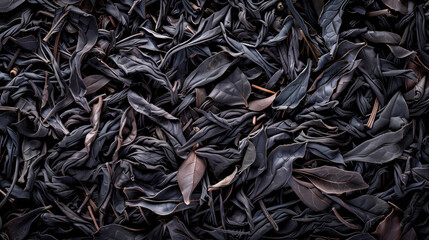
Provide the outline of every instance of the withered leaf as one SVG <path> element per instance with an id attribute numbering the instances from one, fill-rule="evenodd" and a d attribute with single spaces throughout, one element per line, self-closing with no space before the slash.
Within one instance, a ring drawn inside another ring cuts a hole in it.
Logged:
<path id="1" fill-rule="evenodd" d="M 247 98 L 249 97 L 251 91 L 251 87 L 249 82 L 245 74 L 237 67 L 227 78 L 218 83 L 208 96 L 214 100 L 214 101 L 225 104 L 230 106 L 243 105 L 248 106 Z"/>
<path id="2" fill-rule="evenodd" d="M 407 147 L 412 141 L 412 133 L 411 129 L 412 123 L 406 125 L 397 131 L 393 132 L 389 132 L 375 137 L 364 142 L 351 150 L 344 155 L 344 162 L 354 161 L 358 161 L 379 164 L 385 163 L 395 159 L 396 158 L 401 155 L 405 147 Z"/>
<path id="3" fill-rule="evenodd" d="M 291 177 L 288 182 L 289 185 L 302 202 L 314 211 L 322 211 L 328 209 L 332 203 L 332 201 L 326 197 L 316 188 L 310 183 L 306 183 L 299 180 L 294 177 Z"/>
<path id="4" fill-rule="evenodd" d="M 206 163 L 204 159 L 198 157 L 193 149 L 189 154 L 187 158 L 182 164 L 178 170 L 177 175 L 177 181 L 181 190 L 185 204 L 189 205 L 191 200 L 191 195 L 194 190 L 198 184 L 201 180 L 205 172 L 206 168 Z"/>
<path id="5" fill-rule="evenodd" d="M 185 80 L 182 89 L 182 93 L 188 92 L 192 90 L 197 87 L 206 85 L 216 80 L 222 76 L 232 63 L 230 59 L 230 55 L 226 52 L 221 52 L 210 57 L 205 60 L 191 73 L 188 76 Z"/>
<path id="6" fill-rule="evenodd" d="M 236 167 L 233 172 L 229 175 L 225 177 L 225 178 L 213 185 L 211 185 L 208 187 L 208 191 L 211 191 L 222 187 L 227 186 L 230 184 L 237 174 L 238 170 L 238 167 Z"/>
<path id="7" fill-rule="evenodd" d="M 292 175 L 292 171 L 293 163 L 296 159 L 303 158 L 305 154 L 306 148 L 306 143 L 297 143 L 295 144 L 285 145 L 279 146 L 272 151 L 268 157 L 267 164 L 267 170 L 257 177 L 255 184 L 255 190 L 251 193 L 252 198 L 260 198 L 280 188 L 286 184 Z"/>
<path id="8" fill-rule="evenodd" d="M 93 127 L 91 131 L 86 135 L 85 140 L 85 147 L 88 153 L 90 152 L 91 146 L 97 136 L 98 130 L 99 129 L 101 113 L 103 100 L 101 94 L 98 98 L 98 102 L 94 104 L 93 109 L 91 113 L 91 123 Z"/>
<path id="9" fill-rule="evenodd" d="M 273 102 L 272 107 L 279 110 L 292 109 L 296 108 L 306 95 L 308 84 L 310 79 L 311 67 L 311 59 L 307 59 L 307 64 L 304 70 L 300 73 L 296 79 L 286 86 L 278 95 Z"/>
<path id="10" fill-rule="evenodd" d="M 352 171 L 348 171 L 340 169 L 336 167 L 326 166 L 320 166 L 322 167 L 303 169 L 295 169 L 294 172 L 300 173 L 306 176 L 310 181 L 313 185 L 323 192 L 330 194 L 340 194 L 348 192 L 360 190 L 368 188 L 368 184 L 366 184 L 359 173 Z"/>
<path id="11" fill-rule="evenodd" d="M 400 216 L 398 215 L 397 211 L 394 207 L 389 215 L 382 221 L 379 224 L 376 229 L 372 234 L 376 236 L 378 238 L 376 239 L 385 240 L 391 239 L 394 240 L 399 240 L 402 233 L 401 220 Z"/>
<path id="12" fill-rule="evenodd" d="M 272 104 L 276 97 L 276 94 L 272 94 L 270 97 L 265 98 L 256 100 L 249 102 L 249 107 L 248 105 L 249 110 L 256 111 L 261 111 L 267 108 Z"/>

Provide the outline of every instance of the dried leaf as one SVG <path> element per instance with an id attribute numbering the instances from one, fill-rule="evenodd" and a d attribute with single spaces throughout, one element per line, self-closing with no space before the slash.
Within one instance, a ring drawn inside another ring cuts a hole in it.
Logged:
<path id="1" fill-rule="evenodd" d="M 348 171 L 340 169 L 335 167 L 327 166 L 323 166 L 321 167 L 305 169 L 295 169 L 294 172 L 300 173 L 306 176 L 310 181 L 313 185 L 323 192 L 330 194 L 340 194 L 364 189 L 368 188 L 368 184 L 366 184 L 359 173 L 352 171 Z"/>
<path id="2" fill-rule="evenodd" d="M 183 196 L 184 201 L 188 206 L 192 200 L 190 198 L 192 193 L 198 184 L 201 180 L 205 172 L 206 168 L 206 164 L 205 160 L 197 156 L 193 149 L 189 154 L 187 158 L 182 164 L 179 169 L 177 173 L 177 180 L 181 191 Z"/>
<path id="3" fill-rule="evenodd" d="M 295 80 L 288 85 L 281 91 L 275 99 L 272 105 L 273 109 L 282 110 L 288 109 L 292 109 L 296 108 L 299 104 L 305 97 L 307 90 L 310 77 L 311 69 L 311 61 L 308 58 L 306 67 L 298 76 Z"/>

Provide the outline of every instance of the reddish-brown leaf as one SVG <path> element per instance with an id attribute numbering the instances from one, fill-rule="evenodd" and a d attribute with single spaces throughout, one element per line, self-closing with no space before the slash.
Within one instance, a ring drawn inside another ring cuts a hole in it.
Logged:
<path id="1" fill-rule="evenodd" d="M 188 206 L 190 203 L 190 197 L 193 191 L 198 184 L 202 178 L 205 172 L 206 164 L 205 160 L 197 156 L 194 150 L 192 150 L 185 161 L 183 162 L 178 171 L 177 176 L 177 180 L 185 202 Z"/>
<path id="2" fill-rule="evenodd" d="M 261 99 L 256 100 L 249 102 L 249 110 L 256 111 L 261 111 L 265 109 L 271 105 L 274 100 L 276 96 L 276 94 L 274 94 L 269 97 Z"/>

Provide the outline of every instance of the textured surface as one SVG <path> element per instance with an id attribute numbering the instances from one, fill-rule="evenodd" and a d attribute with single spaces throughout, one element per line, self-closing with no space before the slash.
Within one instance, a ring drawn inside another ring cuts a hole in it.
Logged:
<path id="1" fill-rule="evenodd" d="M 99 0 L 22 0 L 18 1 L 0 0 L 0 225 L 2 237 L 12 239 L 347 239 L 429 239 L 429 190 L 429 152 L 428 131 L 429 85 L 425 83 L 429 72 L 428 32 L 429 4 L 415 0 L 299 0 L 295 1 L 215 0 Z"/>

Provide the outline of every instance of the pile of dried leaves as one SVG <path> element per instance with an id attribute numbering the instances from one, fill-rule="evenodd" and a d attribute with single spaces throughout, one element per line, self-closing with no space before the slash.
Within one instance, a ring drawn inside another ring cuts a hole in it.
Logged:
<path id="1" fill-rule="evenodd" d="M 101 239 L 387 239 L 429 239 L 429 119 L 428 115 L 429 101 L 429 4 L 419 0 L 301 0 L 295 1 L 207 0 L 0 0 L 0 224 L 3 238 L 16 239 L 96 238 Z"/>

